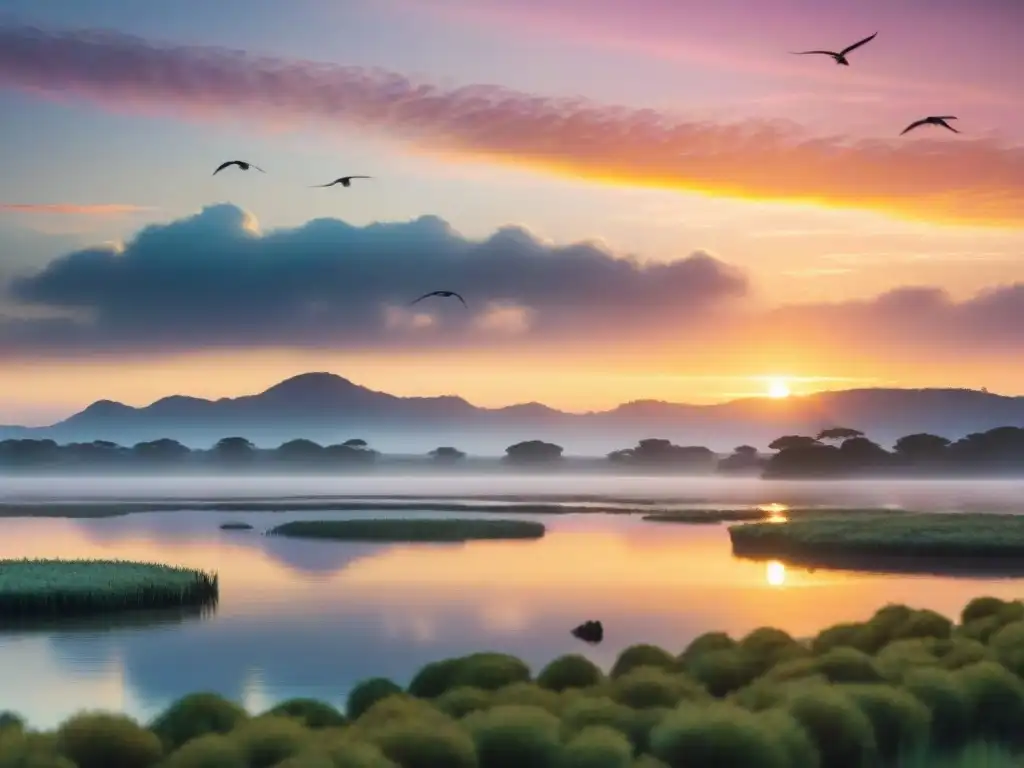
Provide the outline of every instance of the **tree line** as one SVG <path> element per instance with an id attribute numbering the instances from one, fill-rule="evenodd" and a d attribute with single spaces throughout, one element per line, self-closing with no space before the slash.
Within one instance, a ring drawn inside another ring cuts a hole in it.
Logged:
<path id="1" fill-rule="evenodd" d="M 636 446 L 613 451 L 604 458 L 609 467 L 699 474 L 704 473 L 747 474 L 769 477 L 823 477 L 865 474 L 915 474 L 1010 473 L 1024 471 L 1024 428 L 1008 426 L 968 435 L 956 441 L 928 433 L 910 434 L 899 439 L 889 451 L 856 429 L 833 426 L 814 435 L 785 435 L 769 443 L 769 455 L 748 444 L 739 446 L 723 457 L 705 446 L 677 445 L 666 439 L 652 438 L 639 441 Z M 326 446 L 307 439 L 290 440 L 275 448 L 260 448 L 244 437 L 224 437 L 208 449 L 193 449 L 175 440 L 164 438 L 125 446 L 106 440 L 60 444 L 51 439 L 11 439 L 0 441 L 0 468 L 11 470 L 22 468 L 163 468 L 197 466 L 232 468 L 257 467 L 317 467 L 368 466 L 384 456 L 359 437 Z M 503 460 L 513 465 L 556 466 L 565 460 L 563 446 L 540 440 L 529 440 L 507 446 Z M 429 464 L 452 466 L 466 460 L 467 454 L 454 446 L 439 446 L 422 457 Z"/>

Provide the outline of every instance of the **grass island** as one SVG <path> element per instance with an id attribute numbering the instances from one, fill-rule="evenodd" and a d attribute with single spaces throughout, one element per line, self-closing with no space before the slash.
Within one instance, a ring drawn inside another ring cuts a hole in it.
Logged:
<path id="1" fill-rule="evenodd" d="M 906 513 L 876 512 L 859 515 L 821 515 L 792 520 L 784 524 L 760 522 L 731 526 L 729 532 L 734 554 L 754 558 L 784 558 L 796 564 L 813 566 L 895 570 L 975 570 L 1024 571 L 1024 516 L 1013 514 L 969 513 Z"/>
<path id="2" fill-rule="evenodd" d="M 13 619 L 52 616 L 67 617 L 109 613 L 127 610 L 147 610 L 212 605 L 218 599 L 218 577 L 215 573 L 160 564 L 110 560 L 24 560 L 0 560 L 0 619 Z"/>
<path id="3" fill-rule="evenodd" d="M 252 530 L 253 526 L 249 523 L 237 521 L 233 521 L 229 522 L 226 522 L 220 525 L 219 528 L 226 531 L 237 531 Z"/>
<path id="4" fill-rule="evenodd" d="M 349 688 L 346 701 L 328 702 L 305 698 L 284 700 L 259 713 L 211 691 L 188 694 L 145 723 L 119 713 L 90 710 L 73 715 L 51 731 L 35 731 L 14 712 L 0 713 L 0 765 L 93 768 L 294 768 L 748 768 L 1022 768 L 1024 764 L 1024 603 L 982 596 L 969 602 L 954 620 L 930 610 L 892 604 L 880 607 L 872 616 L 826 628 L 804 641 L 774 627 L 753 628 L 740 637 L 714 631 L 680 641 L 673 649 L 642 643 L 622 648 L 611 665 L 603 668 L 581 654 L 562 655 L 535 670 L 514 655 L 482 651 L 428 663 L 404 681 L 372 676 Z"/>
<path id="5" fill-rule="evenodd" d="M 461 542 L 476 540 L 536 539 L 544 537 L 546 529 L 542 523 L 534 521 L 495 519 L 417 518 L 413 519 L 363 519 L 308 521 L 291 521 L 270 529 L 266 535 L 337 540 L 399 543 L 420 542 Z"/>

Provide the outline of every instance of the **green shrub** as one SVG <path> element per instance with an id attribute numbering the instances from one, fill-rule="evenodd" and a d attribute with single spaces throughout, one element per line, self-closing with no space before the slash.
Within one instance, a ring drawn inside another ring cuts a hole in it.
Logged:
<path id="1" fill-rule="evenodd" d="M 1024 621 L 1015 621 L 1004 625 L 992 634 L 988 641 L 988 645 L 997 660 L 1007 668 L 1018 675 L 1024 674 Z"/>
<path id="2" fill-rule="evenodd" d="M 723 697 L 749 684 L 756 676 L 756 666 L 751 663 L 746 654 L 737 648 L 710 650 L 692 656 L 682 663 L 687 674 L 693 679 L 704 686 L 712 696 Z"/>
<path id="3" fill-rule="evenodd" d="M 558 692 L 573 688 L 582 688 L 597 685 L 602 681 L 603 675 L 599 667 L 582 655 L 576 654 L 570 654 L 557 658 L 544 667 L 537 678 L 537 684 L 543 688 Z"/>
<path id="4" fill-rule="evenodd" d="M 994 615 L 974 620 L 960 627 L 959 634 L 964 637 L 978 641 L 983 643 L 987 643 L 990 637 L 1008 622 L 1004 621 L 999 615 Z"/>
<path id="5" fill-rule="evenodd" d="M 780 663 L 759 679 L 766 681 L 776 683 L 795 681 L 813 678 L 823 678 L 816 657 L 796 659 Z M 848 650 L 845 648 L 840 648 L 836 650 Z"/>
<path id="6" fill-rule="evenodd" d="M 316 749 L 310 749 L 291 756 L 276 764 L 273 768 L 335 768 L 335 764 L 331 756 L 320 750 Z"/>
<path id="7" fill-rule="evenodd" d="M 815 659 L 815 667 L 817 672 L 833 683 L 865 683 L 880 682 L 884 679 L 873 658 L 863 652 L 850 647 L 837 647 L 823 654 Z"/>
<path id="8" fill-rule="evenodd" d="M 877 746 L 871 722 L 856 704 L 838 689 L 833 687 L 818 686 L 797 691 L 785 701 L 785 708 L 807 732 L 821 756 L 822 765 L 828 768 L 874 768 L 877 764 Z"/>
<path id="9" fill-rule="evenodd" d="M 319 700 L 307 698 L 297 698 L 280 702 L 264 714 L 269 715 L 287 717 L 302 721 L 305 726 L 312 729 L 318 729 L 341 726 L 346 722 L 345 718 L 336 708 Z"/>
<path id="10" fill-rule="evenodd" d="M 684 666 L 689 662 L 707 653 L 732 650 L 737 647 L 737 642 L 724 632 L 707 632 L 695 638 L 678 657 L 678 661 Z"/>
<path id="11" fill-rule="evenodd" d="M 477 687 L 486 690 L 495 690 L 520 682 L 529 682 L 531 678 L 530 669 L 523 661 L 511 655 L 496 653 L 475 653 L 460 659 L 452 681 L 452 687 L 465 686 Z"/>
<path id="12" fill-rule="evenodd" d="M 397 722 L 418 721 L 443 727 L 454 724 L 454 720 L 446 715 L 426 701 L 417 699 L 404 694 L 387 697 L 377 702 L 352 723 L 351 730 L 355 736 L 370 734 L 374 731 Z"/>
<path id="13" fill-rule="evenodd" d="M 217 733 L 208 733 L 189 741 L 174 751 L 166 761 L 161 764 L 161 768 L 248 768 L 244 754 L 238 743 L 227 736 Z"/>
<path id="14" fill-rule="evenodd" d="M 812 677 L 806 677 L 777 681 L 766 678 L 759 679 L 750 685 L 730 695 L 728 701 L 751 711 L 756 712 L 761 712 L 782 704 L 795 693 L 808 688 L 816 689 L 829 683 L 824 677 L 817 675 Z"/>
<path id="15" fill-rule="evenodd" d="M 425 719 L 396 719 L 375 729 L 370 736 L 371 742 L 377 746 L 386 757 L 402 768 L 473 768 L 479 766 L 473 741 L 468 733 L 453 722 L 432 721 Z"/>
<path id="16" fill-rule="evenodd" d="M 284 717 L 265 715 L 247 721 L 234 730 L 230 735 L 242 752 L 249 768 L 270 768 L 285 759 L 300 752 L 310 739 L 310 732 L 305 726 L 293 719 Z"/>
<path id="17" fill-rule="evenodd" d="M 914 611 L 905 621 L 897 627 L 891 637 L 895 639 L 926 638 L 948 639 L 953 633 L 953 621 L 931 610 L 924 609 Z"/>
<path id="18" fill-rule="evenodd" d="M 21 730 L 25 730 L 25 723 L 22 717 L 11 711 L 0 711 L 0 731 L 11 729 Z"/>
<path id="19" fill-rule="evenodd" d="M 870 630 L 861 622 L 836 624 L 821 631 L 811 640 L 810 646 L 813 654 L 822 654 L 835 648 L 848 647 L 870 653 L 877 650 L 876 641 L 872 639 Z"/>
<path id="20" fill-rule="evenodd" d="M 354 686 L 347 697 L 346 712 L 350 719 L 356 719 L 378 702 L 386 698 L 404 692 L 397 684 L 386 678 L 377 677 L 361 681 Z"/>
<path id="21" fill-rule="evenodd" d="M 531 683 L 515 683 L 495 691 L 492 695 L 493 706 L 506 706 L 513 705 L 539 707 L 556 714 L 560 713 L 564 702 L 564 697 L 552 691 L 540 687 Z"/>
<path id="22" fill-rule="evenodd" d="M 1005 617 L 1009 621 L 1017 620 L 1024 617 L 1024 605 L 1016 601 L 1010 602 L 994 597 L 985 596 L 971 599 L 961 612 L 960 623 L 965 625 L 974 621 L 990 617 Z M 1014 616 L 1015 612 L 1020 615 Z"/>
<path id="23" fill-rule="evenodd" d="M 976 735 L 995 739 L 1007 743 L 1024 743 L 1024 735 L 1020 730 L 1020 724 L 1024 719 L 1024 683 L 1018 677 L 1001 665 L 991 662 L 980 662 L 965 667 L 954 673 L 972 705 L 973 713 L 973 730 Z"/>
<path id="24" fill-rule="evenodd" d="M 758 716 L 740 708 L 717 702 L 707 706 L 683 706 L 666 717 L 651 733 L 651 753 L 673 768 L 789 768 L 789 759 L 786 750 L 770 731 L 765 721 Z"/>
<path id="25" fill-rule="evenodd" d="M 808 650 L 784 631 L 770 627 L 761 627 L 750 632 L 739 641 L 739 647 L 750 661 L 756 675 L 761 675 L 778 663 L 808 656 Z"/>
<path id="26" fill-rule="evenodd" d="M 480 768 L 554 768 L 561 749 L 560 726 L 559 719 L 546 710 L 534 707 L 520 706 L 497 706 L 485 712 L 478 712 L 468 716 L 462 722 L 471 735 L 476 746 Z"/>
<path id="27" fill-rule="evenodd" d="M 943 749 L 958 747 L 966 743 L 971 728 L 972 706 L 971 701 L 953 673 L 938 669 L 917 669 L 909 672 L 903 679 L 902 688 L 916 697 L 930 710 L 932 718 L 931 739 L 936 746 Z"/>
<path id="28" fill-rule="evenodd" d="M 324 753 L 330 757 L 333 768 L 396 768 L 397 764 L 385 756 L 383 752 L 375 745 L 346 738 L 335 741 L 322 747 Z"/>
<path id="29" fill-rule="evenodd" d="M 576 735 L 586 728 L 596 726 L 610 727 L 624 734 L 632 740 L 637 730 L 638 719 L 635 711 L 606 697 L 583 697 L 570 700 L 563 709 L 561 721 L 564 735 L 568 738 Z"/>
<path id="30" fill-rule="evenodd" d="M 806 730 L 786 711 L 779 709 L 769 709 L 757 714 L 764 726 L 780 745 L 788 759 L 787 765 L 793 768 L 822 768 L 820 753 Z"/>
<path id="31" fill-rule="evenodd" d="M 945 669 L 955 670 L 980 661 L 992 660 L 994 654 L 987 646 L 978 641 L 963 637 L 955 637 L 942 647 L 940 659 L 940 665 Z"/>
<path id="32" fill-rule="evenodd" d="M 612 699 L 633 709 L 642 709 L 658 707 L 673 707 L 681 701 L 703 700 L 707 697 L 706 691 L 691 679 L 679 674 L 670 674 L 662 669 L 651 667 L 639 667 L 614 679 L 608 688 Z"/>
<path id="33" fill-rule="evenodd" d="M 198 692 L 183 697 L 172 704 L 150 724 L 150 728 L 161 740 L 167 749 L 171 750 L 184 744 L 194 738 L 211 733 L 227 733 L 248 718 L 248 713 L 240 705 L 217 694 L 209 692 Z"/>
<path id="34" fill-rule="evenodd" d="M 936 654 L 934 644 L 926 639 L 906 639 L 892 642 L 881 649 L 875 658 L 876 667 L 885 679 L 896 682 L 902 679 L 903 675 L 911 669 L 933 667 L 939 665 L 939 659 Z"/>
<path id="35" fill-rule="evenodd" d="M 887 761 L 896 759 L 899 755 L 923 748 L 928 743 L 931 720 L 931 712 L 922 702 L 911 694 L 888 685 L 868 684 L 842 686 L 843 693 L 850 697 L 871 722 L 880 756 Z"/>
<path id="36" fill-rule="evenodd" d="M 79 768 L 147 768 L 158 763 L 163 753 L 161 742 L 157 735 L 141 726 L 134 720 L 125 716 L 100 712 L 84 712 L 68 719 L 57 730 L 57 747 L 60 753 L 69 758 Z"/>
<path id="37" fill-rule="evenodd" d="M 56 740 L 51 736 L 28 732 L 16 727 L 8 727 L 0 731 L 0 768 L 77 768 L 70 760 L 58 754 Z"/>
<path id="38" fill-rule="evenodd" d="M 642 754 L 637 757 L 630 766 L 630 768 L 671 768 L 662 761 L 649 754 Z"/>
<path id="39" fill-rule="evenodd" d="M 409 694 L 419 698 L 435 698 L 452 688 L 457 687 L 454 681 L 456 672 L 461 662 L 457 657 L 428 663 L 420 669 L 410 682 L 407 689 Z M 350 713 L 349 717 L 356 717 Z"/>
<path id="40" fill-rule="evenodd" d="M 657 646 L 646 644 L 636 644 L 628 647 L 621 652 L 616 660 L 610 673 L 611 678 L 616 678 L 640 667 L 655 667 L 670 670 L 677 664 L 675 658 L 665 650 Z"/>
<path id="41" fill-rule="evenodd" d="M 584 729 L 567 743 L 558 762 L 559 768 L 630 768 L 633 761 L 633 746 L 621 732 L 605 726 L 593 726 Z"/>
<path id="42" fill-rule="evenodd" d="M 435 707 L 454 719 L 459 719 L 471 713 L 488 709 L 493 703 L 493 693 L 478 688 L 468 687 L 451 688 L 432 702 Z"/>

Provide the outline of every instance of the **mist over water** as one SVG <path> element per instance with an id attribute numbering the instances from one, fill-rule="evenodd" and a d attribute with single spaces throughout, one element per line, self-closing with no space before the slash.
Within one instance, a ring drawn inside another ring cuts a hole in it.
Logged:
<path id="1" fill-rule="evenodd" d="M 933 481 L 782 482 L 751 479 L 498 474 L 493 475 L 249 477 L 25 477 L 8 479 L 0 489 L 0 500 L 184 499 L 182 511 L 143 512 L 108 518 L 0 518 L 0 558 L 122 558 L 217 570 L 222 598 L 214 615 L 137 615 L 0 628 L 0 709 L 16 709 L 42 728 L 82 708 L 106 708 L 148 718 L 179 696 L 198 690 L 216 690 L 258 712 L 285 698 L 308 695 L 341 705 L 356 681 L 380 674 L 404 684 L 428 661 L 483 650 L 507 651 L 524 659 L 536 670 L 561 653 L 583 653 L 607 669 L 624 646 L 649 641 L 678 654 L 693 637 L 710 629 L 738 635 L 767 624 L 805 637 L 830 624 L 864 618 L 886 602 L 901 602 L 955 616 L 969 599 L 984 593 L 1008 599 L 1020 596 L 1020 581 L 1007 578 L 897 575 L 803 568 L 733 557 L 725 525 L 671 525 L 620 514 L 502 515 L 544 522 L 547 536 L 534 541 L 480 541 L 463 544 L 381 544 L 289 539 L 260 534 L 288 520 L 422 515 L 451 516 L 456 512 L 299 511 L 300 497 L 406 497 L 462 499 L 481 495 L 563 500 L 577 508 L 579 496 L 615 498 L 619 504 L 716 507 L 752 504 L 821 504 L 850 507 L 896 505 L 915 509 L 1010 511 L 1020 508 L 1024 481 Z M 188 509 L 188 501 L 215 498 L 278 500 L 274 511 Z M 572 638 L 568 630 L 588 618 L 605 624 L 605 643 L 589 647 Z M 226 520 L 249 522 L 255 530 L 230 532 L 218 529 Z"/>
<path id="2" fill-rule="evenodd" d="M 173 498 L 184 499 L 322 497 L 419 497 L 424 498 L 498 496 L 544 498 L 582 496 L 651 501 L 682 500 L 713 505 L 783 503 L 859 507 L 899 506 L 924 510 L 1011 510 L 1024 506 L 1024 478 L 988 480 L 876 480 L 770 480 L 714 476 L 619 475 L 544 473 L 516 473 L 511 471 L 483 474 L 346 474 L 342 476 L 307 475 L 249 476 L 244 475 L 142 476 L 28 476 L 4 478 L 0 488 L 0 501 L 32 500 L 135 499 Z"/>

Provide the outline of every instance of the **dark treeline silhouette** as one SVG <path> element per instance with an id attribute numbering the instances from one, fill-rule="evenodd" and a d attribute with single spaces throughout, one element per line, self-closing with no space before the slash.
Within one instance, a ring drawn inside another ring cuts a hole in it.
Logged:
<path id="1" fill-rule="evenodd" d="M 562 446 L 540 440 L 527 440 L 507 447 L 501 463 L 518 468 L 579 469 L 586 466 L 596 470 L 686 474 L 760 475 L 767 478 L 885 476 L 1024 474 L 1024 428 L 1006 426 L 954 440 L 924 432 L 901 437 L 889 451 L 854 429 L 833 426 L 814 435 L 785 435 L 769 443 L 770 455 L 761 454 L 755 446 L 741 445 L 725 456 L 703 446 L 681 446 L 661 438 L 643 439 L 634 447 L 612 451 L 604 458 L 567 458 Z M 126 447 L 106 440 L 61 445 L 52 440 L 19 439 L 0 441 L 0 471 L 11 473 L 34 470 L 85 471 L 173 471 L 191 469 L 211 471 L 329 471 L 399 464 L 450 469 L 458 465 L 479 467 L 492 459 L 472 458 L 454 446 L 439 446 L 423 456 L 383 455 L 358 437 L 325 446 L 307 439 L 294 439 L 274 448 L 260 448 L 244 437 L 232 436 L 221 439 L 209 449 L 193 449 L 167 437 Z"/>

